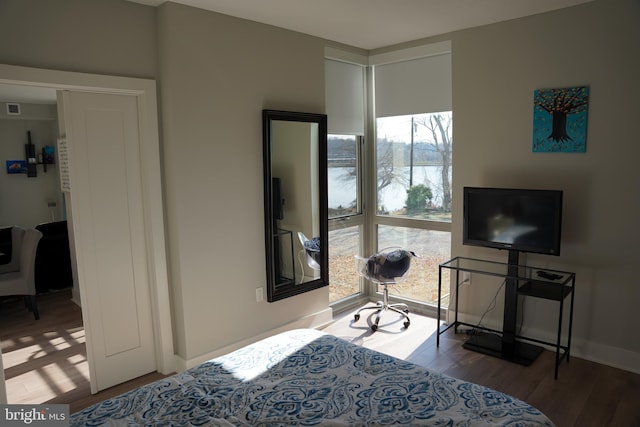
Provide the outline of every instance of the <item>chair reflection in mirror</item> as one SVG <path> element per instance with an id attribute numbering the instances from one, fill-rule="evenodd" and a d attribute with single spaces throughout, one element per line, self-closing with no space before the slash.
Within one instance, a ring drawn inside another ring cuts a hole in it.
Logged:
<path id="1" fill-rule="evenodd" d="M 309 239 L 303 232 L 299 231 L 297 235 L 303 248 L 298 253 L 298 258 L 301 268 L 301 274 L 300 283 L 303 283 L 304 277 L 304 266 L 300 256 L 304 255 L 307 265 L 312 269 L 316 271 L 320 271 L 320 239 L 316 237 Z"/>
<path id="2" fill-rule="evenodd" d="M 371 326 L 371 330 L 375 332 L 378 328 L 380 320 L 383 314 L 388 311 L 392 311 L 403 316 L 405 329 L 410 326 L 409 310 L 407 305 L 403 303 L 389 303 L 388 286 L 400 283 L 405 280 L 411 265 L 411 257 L 418 257 L 414 252 L 399 248 L 391 247 L 383 250 L 367 258 L 356 256 L 356 266 L 358 274 L 372 282 L 382 286 L 383 300 L 379 301 L 373 306 L 366 306 L 357 311 L 354 317 L 354 321 L 358 321 L 360 317 L 360 312 L 367 310 L 375 310 L 377 314 L 374 322 Z"/>

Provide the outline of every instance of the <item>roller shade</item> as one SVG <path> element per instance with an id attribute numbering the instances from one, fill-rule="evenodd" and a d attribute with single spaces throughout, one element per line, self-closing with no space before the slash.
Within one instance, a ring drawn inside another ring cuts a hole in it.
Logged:
<path id="1" fill-rule="evenodd" d="M 375 84 L 375 117 L 384 117 L 436 112 L 452 110 L 451 53 L 447 53 L 427 57 L 379 65 L 374 66 Z"/>
<path id="2" fill-rule="evenodd" d="M 364 97 L 365 91 L 365 67 L 330 59 L 325 59 L 326 111 L 328 118 L 328 132 L 331 134 L 364 135 L 365 119 Z"/>

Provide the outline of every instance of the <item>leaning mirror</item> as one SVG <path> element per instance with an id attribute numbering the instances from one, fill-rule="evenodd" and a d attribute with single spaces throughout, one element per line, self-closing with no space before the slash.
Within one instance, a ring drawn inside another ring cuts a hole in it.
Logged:
<path id="1" fill-rule="evenodd" d="M 263 110 L 264 197 L 267 285 L 267 300 L 272 302 L 328 285 L 328 259 L 327 204 L 327 115 L 321 114 L 267 110 Z"/>

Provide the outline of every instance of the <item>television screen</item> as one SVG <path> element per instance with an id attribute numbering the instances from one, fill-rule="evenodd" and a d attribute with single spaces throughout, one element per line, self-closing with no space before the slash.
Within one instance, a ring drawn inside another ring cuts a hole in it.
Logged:
<path id="1" fill-rule="evenodd" d="M 562 191 L 554 190 L 538 190 L 464 187 L 464 197 L 463 244 L 553 255 L 560 255 L 560 249 L 562 214 Z"/>

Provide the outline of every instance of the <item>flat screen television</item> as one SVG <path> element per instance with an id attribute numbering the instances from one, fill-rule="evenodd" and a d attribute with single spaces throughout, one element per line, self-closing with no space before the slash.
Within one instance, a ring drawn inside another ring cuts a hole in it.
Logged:
<path id="1" fill-rule="evenodd" d="M 560 254 L 562 214 L 562 190 L 546 190 L 464 187 L 463 220 L 463 244 L 501 249 L 512 251 L 556 255 Z"/>

